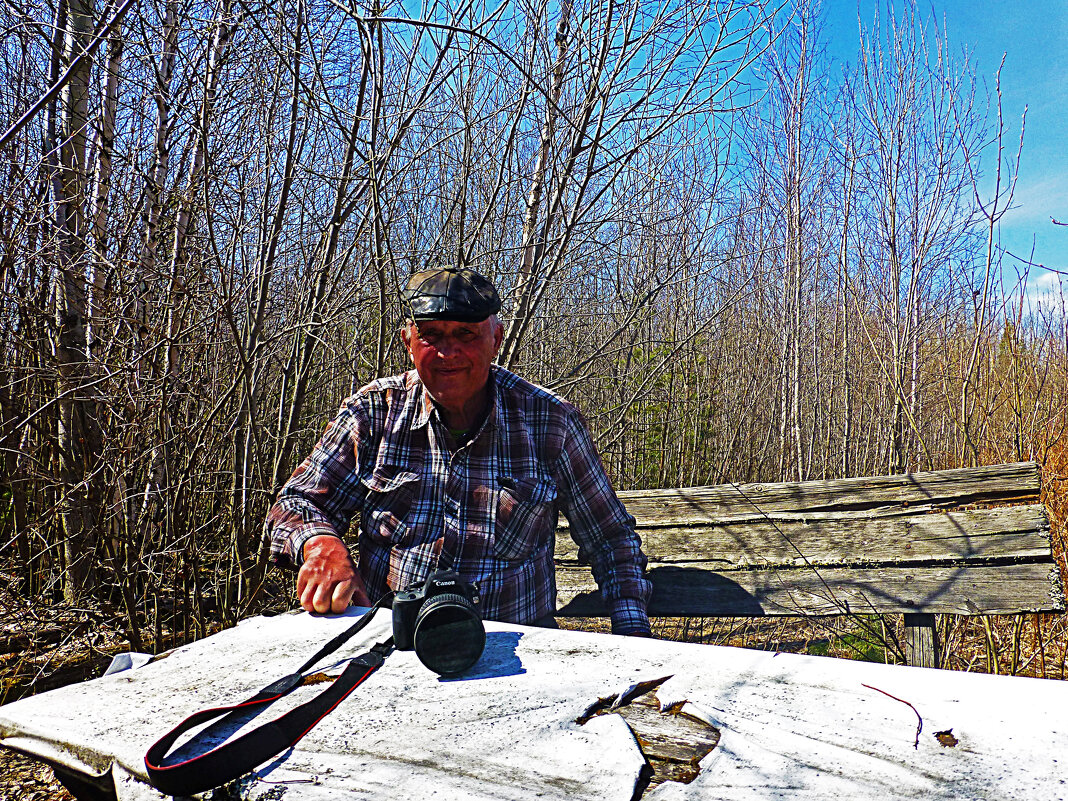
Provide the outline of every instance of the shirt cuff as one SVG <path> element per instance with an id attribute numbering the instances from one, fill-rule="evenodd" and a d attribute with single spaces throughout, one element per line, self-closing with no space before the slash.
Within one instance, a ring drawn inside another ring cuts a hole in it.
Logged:
<path id="1" fill-rule="evenodd" d="M 627 635 L 650 635 L 650 625 L 645 603 L 633 598 L 621 598 L 612 602 L 611 614 L 612 634 Z"/>
<path id="2" fill-rule="evenodd" d="M 294 550 L 293 558 L 294 566 L 299 569 L 304 564 L 304 556 L 303 549 L 307 541 L 313 537 L 323 535 L 333 537 L 337 539 L 342 539 L 338 534 L 335 529 L 327 525 L 306 524 L 291 536 L 291 540 Z"/>

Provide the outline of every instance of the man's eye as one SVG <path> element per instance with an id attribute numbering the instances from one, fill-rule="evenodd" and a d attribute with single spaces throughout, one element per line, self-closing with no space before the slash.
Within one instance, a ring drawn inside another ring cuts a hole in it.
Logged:
<path id="1" fill-rule="evenodd" d="M 461 329 L 455 333 L 455 337 L 459 342 L 466 343 L 472 342 L 478 337 L 478 333 L 476 331 L 468 329 Z"/>
<path id="2" fill-rule="evenodd" d="M 441 340 L 440 334 L 436 332 L 420 332 L 419 337 L 423 342 L 429 345 L 434 345 Z"/>

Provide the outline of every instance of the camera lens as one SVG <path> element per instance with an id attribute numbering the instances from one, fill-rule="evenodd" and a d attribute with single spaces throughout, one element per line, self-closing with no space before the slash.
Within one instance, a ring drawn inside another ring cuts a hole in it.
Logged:
<path id="1" fill-rule="evenodd" d="M 414 648 L 419 659 L 430 670 L 447 677 L 458 675 L 474 665 L 482 654 L 485 644 L 485 630 L 481 619 L 472 603 L 466 598 L 456 594 L 444 593 L 432 597 L 423 604 L 416 619 L 414 630 Z"/>

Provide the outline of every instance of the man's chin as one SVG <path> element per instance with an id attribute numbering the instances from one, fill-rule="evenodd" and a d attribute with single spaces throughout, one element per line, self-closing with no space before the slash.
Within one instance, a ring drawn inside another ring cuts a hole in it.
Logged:
<path id="1" fill-rule="evenodd" d="M 470 371 L 458 371 L 454 373 L 442 375 L 437 373 L 430 377 L 430 381 L 424 380 L 424 386 L 433 401 L 439 405 L 448 408 L 462 408 L 485 388 L 485 382 L 480 387 L 471 378 Z"/>
<path id="2" fill-rule="evenodd" d="M 440 405 L 449 407 L 459 401 L 465 400 L 471 393 L 465 390 L 461 381 L 457 380 L 435 380 L 432 385 L 424 384 L 428 393 L 433 400 Z"/>
<path id="3" fill-rule="evenodd" d="M 458 370 L 435 371 L 432 376 L 432 381 L 436 384 L 440 384 L 445 385 L 467 379 L 469 371 L 465 369 L 456 369 Z"/>

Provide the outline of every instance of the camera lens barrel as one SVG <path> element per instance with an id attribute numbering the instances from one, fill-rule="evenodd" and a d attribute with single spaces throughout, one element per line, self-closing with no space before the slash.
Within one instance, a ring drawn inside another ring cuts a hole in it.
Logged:
<path id="1" fill-rule="evenodd" d="M 441 593 L 428 598 L 422 605 L 415 620 L 413 637 L 414 649 L 421 662 L 432 671 L 447 677 L 458 675 L 473 666 L 483 654 L 486 638 L 484 625 L 473 603 L 462 595 L 451 593 Z"/>

